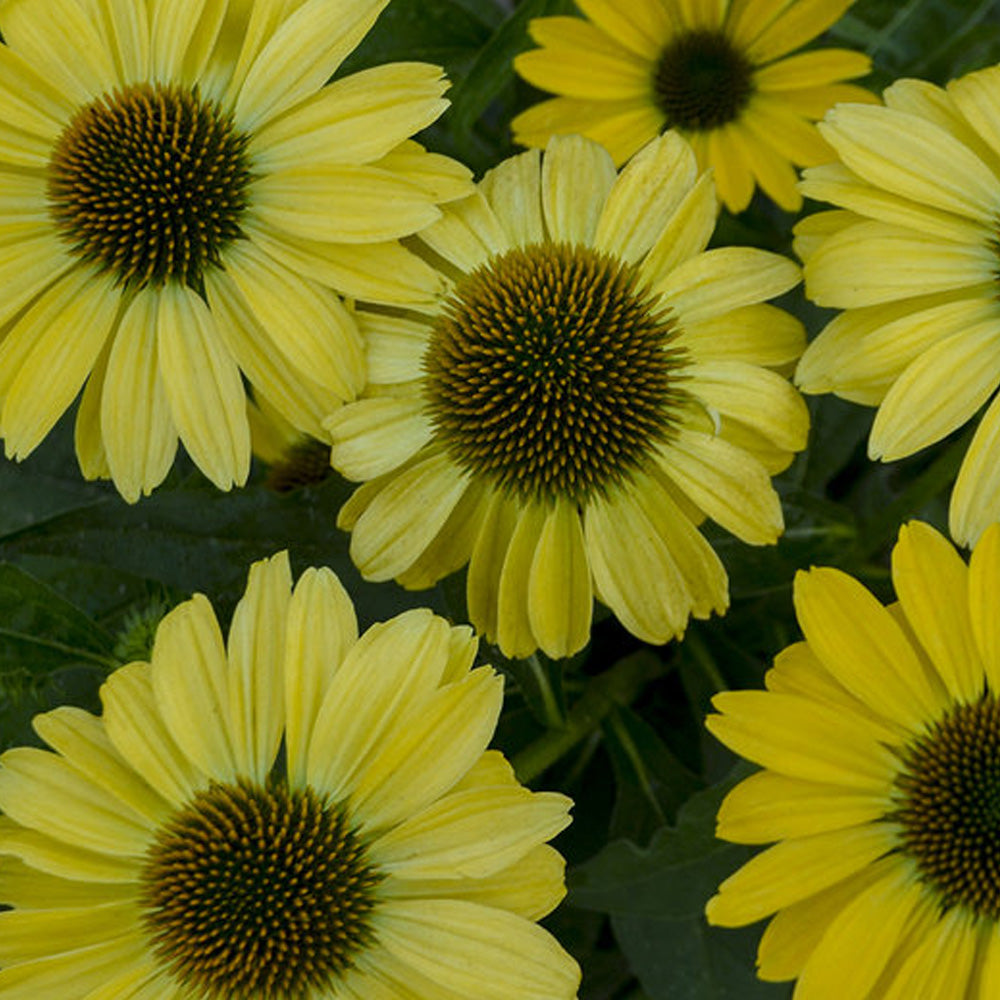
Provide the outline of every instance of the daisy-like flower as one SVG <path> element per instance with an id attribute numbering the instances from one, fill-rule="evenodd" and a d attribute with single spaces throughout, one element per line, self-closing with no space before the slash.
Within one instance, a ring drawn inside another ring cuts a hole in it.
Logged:
<path id="1" fill-rule="evenodd" d="M 773 915 L 758 948 L 758 975 L 765 980 L 797 980 L 795 1000 L 910 1000 L 990 1000 L 1000 994 L 1000 660 L 1000 524 L 985 531 L 967 567 L 950 543 L 930 527 L 915 521 L 902 529 L 891 562 L 898 603 L 885 607 L 855 579 L 835 569 L 821 568 L 796 576 L 794 602 L 805 640 L 784 649 L 765 678 L 767 690 L 722 693 L 712 701 L 721 714 L 708 717 L 708 728 L 729 747 L 765 768 L 733 788 L 719 809 L 718 836 L 742 844 L 773 844 L 724 882 L 706 909 L 710 922 L 728 927 L 748 924 Z"/>
<path id="2" fill-rule="evenodd" d="M 427 294 L 428 270 L 395 241 L 440 217 L 436 202 L 471 191 L 465 168 L 427 153 L 407 138 L 442 113 L 446 83 L 439 68 L 414 63 L 386 65 L 323 86 L 373 23 L 388 0 L 4 0 L 0 10 L 0 273 L 0 429 L 8 457 L 23 458 L 37 446 L 85 385 L 76 422 L 76 448 L 86 476 L 110 476 L 130 502 L 163 481 L 180 440 L 201 470 L 221 489 L 245 481 L 251 456 L 244 378 L 268 396 L 298 430 L 320 435 L 322 418 L 364 384 L 363 348 L 354 320 L 333 290 L 378 301 L 411 301 Z"/>
<path id="3" fill-rule="evenodd" d="M 255 457 L 267 466 L 266 486 L 280 493 L 322 482 L 331 475 L 329 443 L 300 432 L 286 420 L 264 399 L 258 401 L 247 399 L 247 413 L 250 426 L 252 450 Z"/>
<path id="4" fill-rule="evenodd" d="M 363 485 L 342 509 L 338 524 L 352 531 L 351 554 L 366 578 L 423 588 L 468 563 L 467 593 L 470 621 L 509 656 L 525 656 L 540 648 L 553 657 L 569 656 L 588 642 L 595 595 L 635 634 L 657 644 L 683 633 L 690 615 L 704 617 L 727 608 L 727 574 L 696 526 L 708 515 L 747 543 L 773 543 L 783 528 L 782 511 L 769 479 L 806 443 L 808 417 L 803 401 L 782 375 L 766 367 L 788 368 L 803 347 L 803 329 L 795 319 L 764 301 L 799 282 L 796 265 L 774 254 L 741 246 L 704 251 L 714 227 L 716 203 L 710 175 L 699 175 L 690 145 L 670 132 L 639 153 L 618 177 L 608 151 L 581 136 L 553 138 L 543 158 L 535 150 L 510 158 L 485 176 L 473 197 L 445 206 L 443 218 L 420 235 L 454 285 L 435 315 L 359 313 L 368 345 L 370 390 L 327 420 L 334 467 Z"/>
<path id="5" fill-rule="evenodd" d="M 798 252 L 805 258 L 806 291 L 816 303 L 846 310 L 822 331 L 803 356 L 795 378 L 806 393 L 833 392 L 849 400 L 878 407 L 869 442 L 870 457 L 887 461 L 905 457 L 935 442 L 970 420 L 1000 386 L 1000 247 L 997 224 L 1000 213 L 1000 70 L 1000 66 L 971 74 L 942 88 L 917 80 L 900 80 L 884 92 L 885 107 L 841 106 L 819 127 L 842 162 L 805 171 L 802 189 L 807 195 L 839 205 L 839 210 L 808 218 L 799 228 Z M 950 534 L 961 543 L 971 546 L 989 524 L 1000 519 L 1000 401 L 995 395 L 976 431 L 957 478 L 950 506 Z"/>
<path id="6" fill-rule="evenodd" d="M 502 681 L 488 666 L 471 669 L 477 643 L 468 627 L 453 628 L 426 610 L 409 611 L 358 636 L 352 603 L 330 570 L 307 570 L 293 590 L 285 554 L 254 565 L 225 643 L 209 602 L 200 594 L 163 618 L 150 657 L 113 672 L 102 689 L 103 716 L 66 707 L 35 717 L 35 730 L 56 751 L 16 748 L 0 757 L 0 899 L 14 909 L 0 914 L 0 996 L 90 1000 L 421 1000 L 446 996 L 471 1000 L 570 1000 L 580 975 L 575 962 L 534 921 L 552 909 L 564 894 L 562 858 L 545 842 L 568 823 L 568 798 L 521 788 L 500 752 L 486 750 L 501 707 Z"/>
<path id="7" fill-rule="evenodd" d="M 738 212 L 747 207 L 756 184 L 783 209 L 796 210 L 801 206 L 794 165 L 820 164 L 833 157 L 813 125 L 835 102 L 875 100 L 865 89 L 842 82 L 868 73 L 869 58 L 849 50 L 827 49 L 791 54 L 831 26 L 854 0 L 609 0 L 575 0 L 584 17 L 550 17 L 532 20 L 528 31 L 541 47 L 516 57 L 515 68 L 527 81 L 557 96 L 523 112 L 511 122 L 516 140 L 528 146 L 543 146 L 552 134 L 580 133 L 604 144 L 619 165 L 665 129 L 677 129 L 691 141 L 701 167 L 713 166 L 720 197 L 730 211 Z"/>

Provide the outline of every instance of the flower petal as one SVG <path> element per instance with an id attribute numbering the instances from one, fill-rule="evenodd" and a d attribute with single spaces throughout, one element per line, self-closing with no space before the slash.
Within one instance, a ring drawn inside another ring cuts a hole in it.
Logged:
<path id="1" fill-rule="evenodd" d="M 556 136 L 549 141 L 543 157 L 542 170 L 542 197 L 544 217 L 552 241 L 588 245 L 592 244 L 603 209 L 618 176 L 610 156 L 600 145 L 579 136 Z"/>

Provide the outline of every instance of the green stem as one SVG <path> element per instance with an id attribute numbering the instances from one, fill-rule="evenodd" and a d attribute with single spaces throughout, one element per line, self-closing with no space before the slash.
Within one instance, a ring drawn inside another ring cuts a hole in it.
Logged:
<path id="1" fill-rule="evenodd" d="M 565 721 L 563 712 L 552 686 L 548 672 L 539 659 L 536 652 L 525 660 L 535 678 L 541 700 L 545 724 L 550 729 L 562 727 Z"/>
<path id="2" fill-rule="evenodd" d="M 595 730 L 614 707 L 630 704 L 649 681 L 664 672 L 665 668 L 658 658 L 649 653 L 641 652 L 620 661 L 612 668 L 590 680 L 581 696 L 568 713 L 564 721 L 546 733 L 515 756 L 511 762 L 521 783 L 529 784 Z"/>
<path id="3" fill-rule="evenodd" d="M 728 690 L 728 685 L 704 641 L 696 631 L 690 630 L 685 639 L 685 645 L 687 651 L 705 675 L 713 689 L 717 693 Z"/>

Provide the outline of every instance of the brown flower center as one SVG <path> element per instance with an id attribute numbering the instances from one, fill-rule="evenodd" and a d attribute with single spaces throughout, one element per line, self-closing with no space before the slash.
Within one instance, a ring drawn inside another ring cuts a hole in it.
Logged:
<path id="1" fill-rule="evenodd" d="M 544 243 L 511 250 L 490 259 L 459 284 L 436 323 L 425 357 L 427 400 L 439 437 L 460 466 L 522 496 L 548 498 L 567 496 L 579 502 L 630 476 L 655 446 L 670 436 L 685 394 L 678 382 L 687 357 L 671 343 L 676 335 L 673 321 L 638 282 L 635 268 L 588 247 Z"/>
<path id="2" fill-rule="evenodd" d="M 148 853 L 142 878 L 145 926 L 154 950 L 177 980 L 201 996 L 265 1000 L 298 1000 L 316 993 L 334 993 L 334 983 L 373 938 L 370 922 L 379 874 L 367 861 L 364 847 L 338 808 L 323 803 L 311 790 L 291 790 L 279 783 L 261 787 L 242 782 L 236 785 L 216 784 L 199 793 L 162 828 Z"/>
<path id="3" fill-rule="evenodd" d="M 140 82 L 99 98 L 77 112 L 58 140 L 49 164 L 49 205 L 58 228 L 75 253 L 114 275 L 118 281 L 139 287 L 175 281 L 199 288 L 205 267 L 219 265 L 222 248 L 241 235 L 240 220 L 247 203 L 247 189 L 252 178 L 246 149 L 249 137 L 236 131 L 231 115 L 193 89 Z"/>

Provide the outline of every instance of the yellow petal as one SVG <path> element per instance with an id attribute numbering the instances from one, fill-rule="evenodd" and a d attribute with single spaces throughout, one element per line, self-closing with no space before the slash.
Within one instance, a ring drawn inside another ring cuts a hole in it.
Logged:
<path id="1" fill-rule="evenodd" d="M 961 466 L 952 495 L 949 513 L 949 527 L 952 537 L 960 544 L 967 546 L 975 544 L 989 524 L 1000 519 L 1000 464 L 996 460 L 1000 443 L 1000 397 L 995 397 L 981 420 Z"/>
<path id="2" fill-rule="evenodd" d="M 969 566 L 969 611 L 970 621 L 977 648 L 981 656 L 990 688 L 995 692 L 1000 691 L 1000 617 L 996 609 L 997 596 L 1000 592 L 1000 525 L 994 523 L 985 530 L 973 551 Z"/>
<path id="3" fill-rule="evenodd" d="M 284 654 L 285 745 L 289 783 L 299 788 L 306 783 L 306 762 L 316 720 L 335 671 L 358 638 L 357 620 L 351 600 L 338 578 L 326 566 L 319 569 L 310 567 L 302 575 L 296 585 L 289 604 Z"/>
<path id="4" fill-rule="evenodd" d="M 511 539 L 518 521 L 520 505 L 496 490 L 487 495 L 480 526 L 472 548 L 467 579 L 467 603 L 470 623 L 489 641 L 494 641 L 498 631 L 499 599 L 502 571 Z"/>
<path id="5" fill-rule="evenodd" d="M 354 481 L 365 481 L 394 470 L 413 456 L 433 438 L 434 430 L 431 420 L 426 413 L 426 404 L 420 396 L 410 397 L 378 397 L 359 400 L 330 415 L 323 424 L 332 442 L 331 463 L 344 477 Z"/>
<path id="6" fill-rule="evenodd" d="M 617 176 L 611 157 L 600 145 L 579 136 L 552 137 L 545 149 L 542 166 L 542 200 L 545 220 L 551 240 L 587 245 L 592 243 L 605 204 L 615 183 Z"/>
<path id="7" fill-rule="evenodd" d="M 76 839 L 64 840 L 21 826 L 7 817 L 0 817 L 0 852 L 19 858 L 33 869 L 80 884 L 124 885 L 130 894 L 141 878 L 142 858 L 119 854 L 98 853 L 84 848 Z"/>
<path id="8" fill-rule="evenodd" d="M 539 647 L 549 656 L 555 658 L 567 657 L 581 649 L 589 641 L 593 599 L 591 578 L 580 515 L 575 504 L 564 500 L 557 500 L 547 513 L 531 561 L 527 592 L 529 622 Z"/>
<path id="9" fill-rule="evenodd" d="M 539 647 L 539 641 L 533 630 L 530 603 L 532 569 L 536 553 L 547 519 L 546 508 L 540 502 L 527 502 L 520 505 L 516 523 L 505 554 L 499 579 L 497 622 L 497 643 L 506 656 L 514 658 L 528 657 Z M 551 628 L 558 623 L 542 622 Z"/>
<path id="10" fill-rule="evenodd" d="M 235 762 L 238 773 L 264 785 L 279 749 L 285 719 L 283 666 L 286 622 L 291 592 L 291 574 L 287 552 L 282 552 L 269 559 L 258 561 L 251 566 L 245 593 L 236 606 L 228 635 L 228 672 L 229 716 L 231 720 Z"/>
<path id="11" fill-rule="evenodd" d="M 909 624 L 940 674 L 953 698 L 968 703 L 976 702 L 983 693 L 985 680 L 984 669 L 973 634 L 968 601 L 968 569 L 952 545 L 930 526 L 913 520 L 901 528 L 892 556 L 892 574 L 894 587 Z"/>
<path id="12" fill-rule="evenodd" d="M 480 183 L 480 189 L 506 233 L 510 246 L 525 245 L 541 242 L 544 237 L 541 200 L 541 158 L 537 151 L 532 150 L 522 154 L 510 157 L 486 173 Z"/>
<path id="13" fill-rule="evenodd" d="M 898 833 L 890 824 L 873 823 L 784 841 L 759 853 L 719 886 L 718 894 L 706 905 L 706 917 L 713 925 L 733 927 L 752 923 L 850 877 L 897 847 Z"/>

